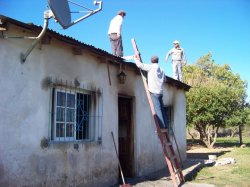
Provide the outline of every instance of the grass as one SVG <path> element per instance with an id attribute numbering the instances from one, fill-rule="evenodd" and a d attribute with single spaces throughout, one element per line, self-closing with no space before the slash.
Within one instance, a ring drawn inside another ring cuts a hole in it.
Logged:
<path id="1" fill-rule="evenodd" d="M 223 138 L 217 138 L 216 144 L 217 148 L 218 146 L 227 147 L 239 146 L 239 137 L 227 137 Z M 243 137 L 243 144 L 246 144 L 249 148 L 250 146 L 250 137 Z"/>
<path id="2" fill-rule="evenodd" d="M 218 157 L 218 159 L 222 158 L 231 157 L 236 159 L 236 164 L 230 164 L 230 165 L 206 167 L 200 170 L 192 181 L 192 182 L 199 183 L 204 183 L 213 184 L 217 186 L 222 186 L 231 187 L 238 186 L 245 187 L 250 186 L 250 147 L 242 148 L 236 147 L 237 144 L 238 146 L 238 139 L 236 138 L 219 138 L 217 142 L 216 146 L 223 147 L 230 147 L 234 148 L 230 151 L 225 153 Z M 246 145 L 250 145 L 250 138 L 244 138 L 243 141 Z"/>

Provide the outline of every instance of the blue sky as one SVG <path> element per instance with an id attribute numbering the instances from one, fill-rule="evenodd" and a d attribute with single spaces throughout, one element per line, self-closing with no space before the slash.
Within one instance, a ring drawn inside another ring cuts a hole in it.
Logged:
<path id="1" fill-rule="evenodd" d="M 186 53 L 189 65 L 193 63 L 200 57 L 211 51 L 214 60 L 218 64 L 229 64 L 234 73 L 239 73 L 242 79 L 247 81 L 250 85 L 250 0 L 151 0 L 103 0 L 103 10 L 64 31 L 52 18 L 49 23 L 49 28 L 61 33 L 75 38 L 85 43 L 90 44 L 98 48 L 111 52 L 111 48 L 107 34 L 109 23 L 113 16 L 115 16 L 118 10 L 122 9 L 127 12 L 123 25 L 123 42 L 125 55 L 130 55 L 134 53 L 131 44 L 131 38 L 135 38 L 142 55 L 142 59 L 147 63 L 152 55 L 158 55 L 160 59 L 160 63 L 168 76 L 172 76 L 171 62 L 165 63 L 164 60 L 167 51 L 171 49 L 173 40 L 179 40 Z M 43 25 L 43 13 L 48 7 L 46 0 L 0 0 L 0 14 L 25 22 L 39 25 Z M 78 0 L 76 1 L 91 8 L 96 8 L 90 0 Z M 250 87 L 246 93 L 250 96 Z"/>

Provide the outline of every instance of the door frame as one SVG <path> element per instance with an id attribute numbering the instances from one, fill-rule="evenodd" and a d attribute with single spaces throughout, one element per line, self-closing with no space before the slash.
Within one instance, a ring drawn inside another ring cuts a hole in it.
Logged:
<path id="1" fill-rule="evenodd" d="M 130 172 L 130 176 L 127 176 L 123 175 L 126 177 L 134 177 L 135 175 L 135 135 L 134 118 L 134 101 L 135 101 L 133 96 L 130 96 L 122 94 L 118 94 L 118 101 L 117 106 L 119 111 L 119 98 L 126 99 L 130 102 L 130 130 L 129 132 L 130 138 L 129 142 L 130 146 L 130 165 L 131 165 Z M 119 144 L 119 112 L 118 110 L 118 146 Z M 118 149 L 118 153 L 119 155 L 119 151 Z"/>

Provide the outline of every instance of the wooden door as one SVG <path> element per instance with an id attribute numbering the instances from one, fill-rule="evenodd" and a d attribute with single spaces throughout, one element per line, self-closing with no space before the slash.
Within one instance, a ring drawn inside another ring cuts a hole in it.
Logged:
<path id="1" fill-rule="evenodd" d="M 118 126 L 119 132 L 118 141 L 119 139 L 119 157 L 121 164 L 122 169 L 125 177 L 133 177 L 134 171 L 134 130 L 132 120 L 132 98 L 120 97 L 118 99 L 118 118 L 119 122 Z"/>

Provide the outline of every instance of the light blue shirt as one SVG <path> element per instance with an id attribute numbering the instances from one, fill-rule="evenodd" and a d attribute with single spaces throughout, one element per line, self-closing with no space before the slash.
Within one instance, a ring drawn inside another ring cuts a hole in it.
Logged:
<path id="1" fill-rule="evenodd" d="M 157 64 L 159 63 L 145 64 L 144 64 L 137 59 L 135 59 L 135 64 L 136 62 L 137 67 L 143 70 L 148 72 L 147 79 L 148 77 L 148 89 L 151 93 L 158 94 L 162 94 L 163 92 L 163 85 L 165 77 L 165 75 L 164 70 Z"/>
<path id="2" fill-rule="evenodd" d="M 165 60 L 168 61 L 169 56 L 172 55 L 172 61 L 186 61 L 186 57 L 184 51 L 184 49 L 182 48 L 172 48 L 167 54 Z"/>

